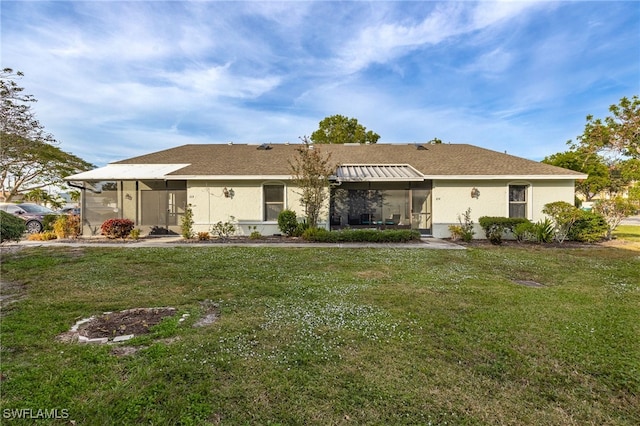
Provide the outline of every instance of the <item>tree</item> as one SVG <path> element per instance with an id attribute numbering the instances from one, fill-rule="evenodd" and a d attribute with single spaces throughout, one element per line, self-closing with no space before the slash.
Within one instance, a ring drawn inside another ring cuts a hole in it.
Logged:
<path id="1" fill-rule="evenodd" d="M 329 178 L 335 171 L 336 165 L 330 162 L 330 154 L 324 156 L 319 148 L 313 145 L 306 136 L 301 138 L 303 145 L 297 149 L 297 155 L 294 160 L 289 162 L 293 177 L 294 183 L 300 188 L 301 204 L 304 208 L 310 228 L 316 228 L 324 205 L 329 196 Z"/>
<path id="2" fill-rule="evenodd" d="M 576 192 L 584 196 L 586 201 L 591 201 L 595 196 L 608 189 L 611 185 L 610 169 L 605 163 L 603 158 L 598 155 L 591 155 L 583 150 L 572 150 L 565 152 L 557 153 L 544 158 L 542 162 L 548 164 L 588 174 L 588 179 L 576 181 Z"/>
<path id="3" fill-rule="evenodd" d="M 37 101 L 32 95 L 23 94 L 24 88 L 20 87 L 16 81 L 24 75 L 20 72 L 15 72 L 10 68 L 5 68 L 0 73 L 0 94 L 2 98 L 0 108 L 0 190 L 6 195 L 5 200 L 9 201 L 18 193 L 61 183 L 63 177 L 93 168 L 94 166 L 77 157 L 54 146 L 57 142 L 51 134 L 45 131 L 43 126 L 35 117 L 30 104 Z"/>
<path id="4" fill-rule="evenodd" d="M 562 244 L 569 234 L 572 226 L 580 217 L 581 211 L 572 204 L 562 201 L 545 204 L 542 212 L 553 220 L 555 227 L 556 234 L 555 235 L 555 239 Z"/>
<path id="5" fill-rule="evenodd" d="M 608 226 L 607 239 L 611 239 L 613 232 L 624 218 L 635 214 L 639 211 L 634 204 L 629 200 L 621 197 L 617 197 L 613 199 L 599 200 L 594 204 L 594 212 L 595 212 L 603 216 Z"/>
<path id="6" fill-rule="evenodd" d="M 320 144 L 371 143 L 376 143 L 381 136 L 371 131 L 367 131 L 365 127 L 358 123 L 357 119 L 339 115 L 334 115 L 326 118 L 319 122 L 319 129 L 313 132 L 310 139 L 314 144 Z"/>
<path id="7" fill-rule="evenodd" d="M 584 132 L 573 146 L 582 148 L 591 153 L 597 153 L 608 152 L 633 158 L 640 159 L 640 99 L 637 94 L 630 99 L 623 97 L 618 104 L 611 105 L 609 109 L 611 115 L 603 120 L 588 114 Z"/>

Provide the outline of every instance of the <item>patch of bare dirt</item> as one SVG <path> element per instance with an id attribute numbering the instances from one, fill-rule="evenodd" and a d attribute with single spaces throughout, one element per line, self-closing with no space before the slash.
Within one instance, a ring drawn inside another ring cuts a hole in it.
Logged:
<path id="1" fill-rule="evenodd" d="M 148 333 L 150 327 L 156 325 L 166 317 L 172 316 L 176 314 L 176 309 L 168 307 L 166 308 L 139 308 L 131 309 L 119 312 L 107 313 L 93 319 L 80 327 L 77 331 L 82 335 L 91 339 L 104 337 L 111 338 L 124 335 L 138 335 Z"/>
<path id="2" fill-rule="evenodd" d="M 220 312 L 218 304 L 209 300 L 202 301 L 200 304 L 204 312 L 202 317 L 197 321 L 193 325 L 193 327 L 202 327 L 213 324 L 219 318 Z"/>

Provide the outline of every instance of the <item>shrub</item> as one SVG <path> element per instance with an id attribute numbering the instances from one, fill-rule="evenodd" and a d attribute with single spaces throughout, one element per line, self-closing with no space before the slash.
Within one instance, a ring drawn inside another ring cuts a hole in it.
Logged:
<path id="1" fill-rule="evenodd" d="M 210 240 L 210 233 L 208 232 L 198 232 L 197 235 L 197 239 L 200 241 L 206 241 Z"/>
<path id="2" fill-rule="evenodd" d="M 303 235 L 304 231 L 305 231 L 310 228 L 310 227 L 306 220 L 301 221 L 303 222 L 298 222 L 295 230 L 292 235 L 292 236 L 297 237 L 299 237 Z"/>
<path id="3" fill-rule="evenodd" d="M 468 242 L 472 240 L 475 233 L 472 219 L 471 218 L 471 208 L 468 208 L 462 215 L 458 215 L 458 219 L 462 233 L 461 237 L 463 241 Z"/>
<path id="4" fill-rule="evenodd" d="M 456 241 L 462 238 L 463 232 L 463 230 L 461 226 L 457 225 L 449 225 L 448 229 L 449 229 L 451 235 L 451 239 L 452 241 Z"/>
<path id="5" fill-rule="evenodd" d="M 530 241 L 536 241 L 536 234 L 535 229 L 536 225 L 527 220 L 526 222 L 522 222 L 514 226 L 512 232 L 517 242 Z"/>
<path id="6" fill-rule="evenodd" d="M 337 243 L 340 242 L 378 242 L 382 243 L 401 242 L 406 242 L 419 240 L 421 236 L 419 232 L 415 230 L 386 230 L 364 229 L 347 229 L 339 231 L 329 231 L 323 228 L 309 228 L 302 233 L 302 238 L 308 241 Z"/>
<path id="7" fill-rule="evenodd" d="M 515 227 L 523 223 L 530 223 L 529 219 L 523 218 L 491 217 L 487 216 L 479 217 L 479 223 L 485 232 L 486 238 L 490 240 L 492 243 L 497 245 L 502 243 L 502 238 L 508 231 L 515 234 L 514 231 Z"/>
<path id="8" fill-rule="evenodd" d="M 28 235 L 27 239 L 31 241 L 46 241 L 55 240 L 57 237 L 55 232 L 51 231 L 43 231 L 45 232 L 30 234 Z"/>
<path id="9" fill-rule="evenodd" d="M 26 232 L 26 225 L 24 220 L 8 213 L 0 210 L 0 242 L 11 241 L 19 241 L 24 233 Z"/>
<path id="10" fill-rule="evenodd" d="M 52 227 L 53 231 L 58 239 L 62 239 L 70 237 L 73 238 L 77 238 L 80 233 L 80 217 L 76 215 L 59 215 L 53 223 Z"/>
<path id="11" fill-rule="evenodd" d="M 189 204 L 186 209 L 184 214 L 181 219 L 181 233 L 182 237 L 186 239 L 190 239 L 194 237 L 193 226 L 194 222 L 193 217 L 193 211 L 190 204 Z"/>
<path id="12" fill-rule="evenodd" d="M 101 229 L 101 234 L 108 238 L 113 239 L 119 238 L 124 239 L 128 237 L 134 227 L 134 222 L 128 219 L 109 219 L 102 224 Z"/>
<path id="13" fill-rule="evenodd" d="M 61 215 L 55 214 L 48 214 L 43 217 L 42 221 L 43 227 L 42 231 L 52 231 L 54 230 L 53 226 L 56 221 L 60 216 Z"/>
<path id="14" fill-rule="evenodd" d="M 605 239 L 608 231 L 609 227 L 605 219 L 601 215 L 594 212 L 582 211 L 570 230 L 568 237 L 571 240 L 575 241 L 593 243 Z"/>
<path id="15" fill-rule="evenodd" d="M 236 225 L 232 221 L 235 217 L 231 217 L 231 221 L 230 221 L 224 222 L 220 221 L 213 225 L 211 233 L 217 235 L 221 239 L 225 240 L 227 239 L 236 232 Z"/>
<path id="16" fill-rule="evenodd" d="M 141 230 L 136 228 L 134 229 L 132 229 L 129 236 L 132 239 L 137 240 L 140 238 Z"/>
<path id="17" fill-rule="evenodd" d="M 303 239 L 307 241 L 322 242 L 336 242 L 331 239 L 336 237 L 330 236 L 331 232 L 323 228 L 307 228 L 301 235 Z"/>
<path id="18" fill-rule="evenodd" d="M 280 212 L 278 216 L 278 226 L 281 231 L 287 236 L 291 237 L 295 234 L 298 228 L 298 224 L 297 217 L 295 212 L 291 210 L 285 209 Z"/>
<path id="19" fill-rule="evenodd" d="M 553 224 L 548 218 L 543 219 L 545 220 L 541 220 L 536 223 L 533 228 L 535 238 L 538 243 L 549 243 L 553 241 L 555 232 Z"/>

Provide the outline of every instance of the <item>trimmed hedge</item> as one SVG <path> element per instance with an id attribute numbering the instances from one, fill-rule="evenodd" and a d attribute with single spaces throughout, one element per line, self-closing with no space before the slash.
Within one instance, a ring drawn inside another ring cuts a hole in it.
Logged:
<path id="1" fill-rule="evenodd" d="M 309 228 L 302 233 L 302 238 L 308 241 L 333 243 L 344 242 L 374 242 L 378 243 L 405 242 L 420 240 L 421 236 L 420 232 L 415 230 L 384 230 L 362 229 L 348 229 L 337 231 L 329 231 L 325 229 L 317 228 Z"/>
<path id="2" fill-rule="evenodd" d="M 24 220 L 15 216 L 4 211 L 0 211 L 0 242 L 11 241 L 19 241 L 24 233 L 26 232 L 26 224 Z"/>
<path id="3" fill-rule="evenodd" d="M 504 229 L 511 231 L 518 225 L 522 223 L 530 223 L 529 219 L 523 218 L 518 218 L 496 217 L 483 216 L 479 218 L 479 223 L 481 227 L 485 230 L 485 232 L 493 226 L 498 226 Z"/>

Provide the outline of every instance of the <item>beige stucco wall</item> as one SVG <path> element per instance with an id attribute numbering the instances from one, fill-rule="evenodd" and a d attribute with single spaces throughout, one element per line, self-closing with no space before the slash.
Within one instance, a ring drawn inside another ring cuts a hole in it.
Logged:
<path id="1" fill-rule="evenodd" d="M 285 208 L 295 211 L 298 217 L 304 217 L 304 211 L 300 204 L 300 196 L 296 193 L 297 189 L 288 182 L 284 181 L 188 181 L 187 186 L 187 199 L 194 213 L 194 232 L 210 232 L 212 226 L 219 221 L 225 222 L 229 221 L 237 223 L 238 227 L 237 235 L 249 235 L 254 229 L 264 235 L 280 234 L 277 222 L 267 222 L 263 220 L 264 214 L 263 185 L 268 184 L 283 184 L 285 188 Z M 233 197 L 224 197 L 224 187 L 229 191 L 233 190 Z M 328 201 L 323 213 L 323 227 L 328 213 Z"/>
<path id="2" fill-rule="evenodd" d="M 484 233 L 478 224 L 478 219 L 483 216 L 495 216 L 508 217 L 509 211 L 508 189 L 509 185 L 529 185 L 529 190 L 527 196 L 528 219 L 535 222 L 543 218 L 542 210 L 545 204 L 556 201 L 564 201 L 574 204 L 574 181 L 538 180 L 498 180 L 474 181 L 433 180 L 433 236 L 439 238 L 446 238 L 450 236 L 449 225 L 458 223 L 458 215 L 462 215 L 467 209 L 471 207 L 471 217 L 476 226 L 476 238 L 484 238 Z M 472 188 L 476 188 L 481 192 L 478 198 L 471 197 Z"/>

